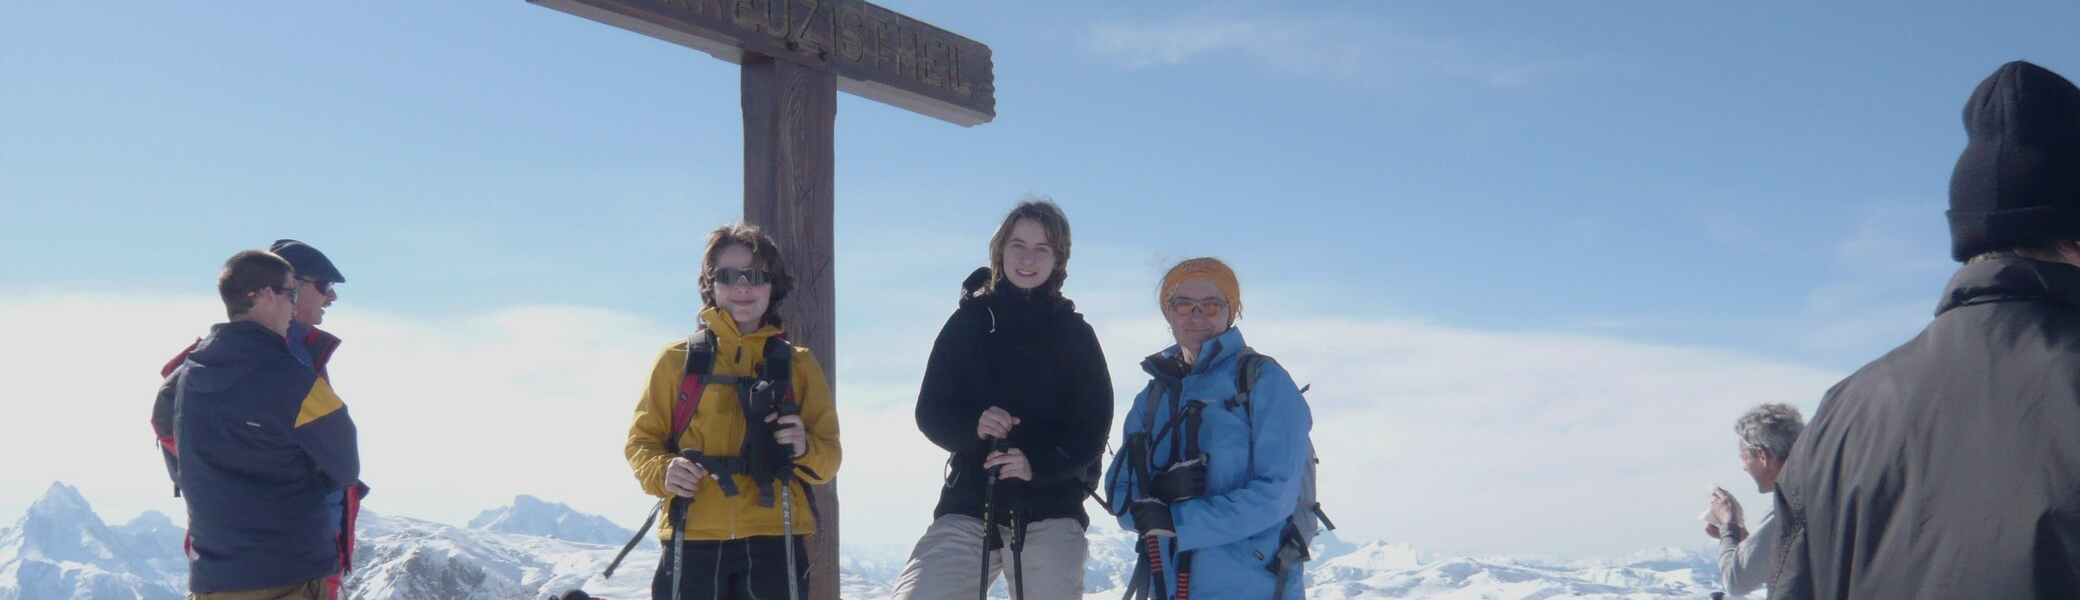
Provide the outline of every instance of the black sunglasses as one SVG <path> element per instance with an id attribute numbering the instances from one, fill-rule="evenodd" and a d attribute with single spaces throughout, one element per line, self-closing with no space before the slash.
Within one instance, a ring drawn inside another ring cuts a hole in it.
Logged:
<path id="1" fill-rule="evenodd" d="M 332 282 L 328 280 L 306 277 L 298 277 L 299 280 L 311 284 L 318 293 L 328 295 L 332 293 Z"/>
<path id="2" fill-rule="evenodd" d="M 773 275 L 769 271 L 753 268 L 716 268 L 713 273 L 713 283 L 718 286 L 725 285 L 734 285 L 740 283 L 755 286 L 768 284 L 773 280 Z"/>
<path id="3" fill-rule="evenodd" d="M 278 295 L 286 296 L 289 301 L 293 304 L 299 300 L 298 288 L 273 285 L 264 285 L 262 289 L 268 289 L 273 291 Z M 249 298 L 257 296 L 257 291 L 248 293 Z"/>

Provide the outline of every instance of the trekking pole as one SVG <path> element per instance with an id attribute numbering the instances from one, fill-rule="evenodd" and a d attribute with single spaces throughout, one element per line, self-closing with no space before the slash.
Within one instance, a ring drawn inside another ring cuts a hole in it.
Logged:
<path id="1" fill-rule="evenodd" d="M 614 572 L 622 561 L 645 536 L 658 515 L 666 506 L 668 500 L 660 499 L 648 512 L 648 516 L 632 538 L 627 542 L 605 569 L 601 579 L 611 578 Z"/>
<path id="2" fill-rule="evenodd" d="M 782 505 L 785 547 L 788 575 L 789 600 L 800 600 L 799 584 L 798 580 L 799 574 L 795 553 L 794 532 L 795 528 L 792 516 L 791 487 L 786 479 L 782 479 L 781 484 L 780 500 Z"/>
<path id="3" fill-rule="evenodd" d="M 996 537 L 994 518 L 994 501 L 995 489 L 999 479 L 999 469 L 988 469 L 985 481 L 982 516 L 983 531 L 982 556 L 979 580 L 978 600 L 986 600 L 989 586 L 989 557 L 992 550 L 990 541 Z M 1001 452 L 1008 444 L 1003 438 L 991 437 L 990 442 L 990 453 Z"/>
<path id="4" fill-rule="evenodd" d="M 1011 583 L 1013 600 L 1026 600 L 1023 584 L 1023 575 L 1022 552 L 1024 547 L 1026 524 L 1023 520 L 1025 517 L 1024 500 L 1013 505 L 1009 512 L 1010 526 L 1012 530 L 1012 537 L 1008 546 L 1011 554 L 1013 562 Z"/>
<path id="5" fill-rule="evenodd" d="M 673 544 L 671 556 L 671 577 L 672 583 L 671 600 L 680 600 L 684 561 L 683 552 L 685 538 L 686 514 L 692 502 L 692 498 L 681 498 L 673 497 L 670 502 L 668 521 L 673 524 Z M 698 464 L 703 457 L 699 450 L 687 449 L 680 452 L 681 457 Z"/>
<path id="6" fill-rule="evenodd" d="M 788 446 L 784 451 L 786 457 L 777 483 L 780 487 L 780 501 L 782 506 L 784 547 L 786 555 L 789 600 L 800 600 L 799 581 L 799 572 L 795 552 L 795 526 L 792 510 L 792 487 L 791 482 L 795 480 L 792 447 Z M 801 407 L 797 403 L 780 403 L 777 408 L 777 413 L 783 416 L 798 415 Z"/>

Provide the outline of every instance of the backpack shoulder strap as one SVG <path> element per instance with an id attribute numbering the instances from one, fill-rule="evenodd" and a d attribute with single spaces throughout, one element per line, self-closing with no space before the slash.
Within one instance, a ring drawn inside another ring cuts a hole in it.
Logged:
<path id="1" fill-rule="evenodd" d="M 795 346 L 781 335 L 775 335 L 766 340 L 759 370 L 759 379 L 773 382 L 787 391 L 789 401 L 793 402 L 793 392 L 791 384 L 792 364 Z"/>
<path id="2" fill-rule="evenodd" d="M 1274 360 L 1257 352 L 1251 347 L 1245 346 L 1238 353 L 1236 393 L 1227 403 L 1231 409 L 1240 408 L 1244 415 L 1249 435 L 1249 450 L 1247 460 L 1248 472 L 1256 473 L 1255 454 L 1256 429 L 1254 423 L 1254 405 L 1251 397 L 1254 385 L 1261 373 L 1263 362 Z"/>
<path id="3" fill-rule="evenodd" d="M 680 451 L 679 440 L 690 427 L 691 421 L 697 412 L 705 387 L 712 375 L 716 341 L 714 333 L 703 326 L 688 337 L 688 351 L 681 382 L 672 411 L 672 428 L 666 442 L 667 448 L 675 454 Z"/>
<path id="4" fill-rule="evenodd" d="M 1262 363 L 1273 359 L 1257 352 L 1252 348 L 1246 346 L 1238 352 L 1237 380 L 1235 384 L 1236 394 L 1228 402 L 1230 408 L 1240 407 L 1248 409 L 1251 402 L 1251 393 L 1262 369 Z"/>

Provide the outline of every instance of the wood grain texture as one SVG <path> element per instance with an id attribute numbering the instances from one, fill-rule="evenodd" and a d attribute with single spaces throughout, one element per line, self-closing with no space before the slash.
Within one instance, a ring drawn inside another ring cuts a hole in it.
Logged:
<path id="1" fill-rule="evenodd" d="M 533 3 L 699 50 L 729 62 L 744 63 L 756 57 L 770 57 L 837 74 L 839 90 L 965 126 L 989 122 L 995 117 L 993 54 L 987 45 L 862 0 L 528 0 Z"/>
<path id="2" fill-rule="evenodd" d="M 815 353 L 833 390 L 840 389 L 836 377 L 834 271 L 834 127 L 837 89 L 833 73 L 767 57 L 745 59 L 742 72 L 745 155 L 745 221 L 762 227 L 781 246 L 788 271 L 794 275 L 795 287 L 780 308 L 789 340 Z M 836 479 L 816 489 L 816 501 L 823 520 L 818 534 L 810 538 L 811 588 L 804 596 L 809 600 L 838 600 L 840 514 Z"/>

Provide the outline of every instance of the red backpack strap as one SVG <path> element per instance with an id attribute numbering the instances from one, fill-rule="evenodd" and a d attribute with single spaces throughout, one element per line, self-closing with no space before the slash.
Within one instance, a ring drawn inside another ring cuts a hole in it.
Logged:
<path id="1" fill-rule="evenodd" d="M 197 338 L 197 340 L 181 351 L 163 366 L 161 372 L 161 378 L 170 376 L 175 369 L 180 366 L 193 351 L 199 346 L 200 338 Z"/>
<path id="2" fill-rule="evenodd" d="M 667 448 L 674 454 L 680 452 L 679 440 L 690 427 L 691 422 L 697 411 L 706 385 L 711 379 L 716 341 L 713 332 L 703 327 L 688 337 L 688 353 L 681 382 L 672 411 L 672 429 L 666 441 Z"/>

